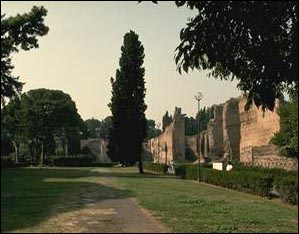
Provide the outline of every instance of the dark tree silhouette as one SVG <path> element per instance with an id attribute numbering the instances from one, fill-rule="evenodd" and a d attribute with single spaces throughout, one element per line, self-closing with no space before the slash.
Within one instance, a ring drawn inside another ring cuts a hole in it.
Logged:
<path id="1" fill-rule="evenodd" d="M 145 117 L 145 111 L 147 107 L 144 102 L 145 94 L 145 84 L 144 77 L 145 69 L 142 67 L 144 58 L 144 49 L 141 43 L 138 39 L 138 36 L 135 32 L 131 31 L 125 35 L 123 45 L 121 49 L 122 53 L 119 62 L 120 68 L 116 70 L 116 75 L 115 79 L 111 78 L 112 88 L 112 94 L 111 103 L 109 104 L 112 114 L 112 128 L 109 137 L 108 155 L 112 160 L 119 161 L 124 164 L 131 165 L 138 161 L 139 164 L 139 172 L 143 174 L 143 169 L 141 157 L 142 143 L 146 137 L 147 125 L 147 121 Z"/>

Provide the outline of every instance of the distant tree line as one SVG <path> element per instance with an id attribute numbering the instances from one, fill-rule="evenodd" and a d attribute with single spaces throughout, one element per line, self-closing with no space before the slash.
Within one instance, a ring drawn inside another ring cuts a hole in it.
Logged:
<path id="1" fill-rule="evenodd" d="M 190 136 L 194 135 L 207 129 L 207 125 L 210 119 L 213 118 L 213 108 L 211 107 L 205 107 L 201 109 L 200 110 L 198 114 L 197 112 L 196 118 L 186 116 L 185 119 L 185 135 Z M 199 130 L 198 127 L 198 123 L 199 125 Z"/>
<path id="2" fill-rule="evenodd" d="M 213 107 L 205 107 L 200 109 L 199 113 L 197 113 L 196 118 L 192 117 L 185 116 L 185 135 L 190 136 L 197 134 L 199 132 L 203 131 L 207 129 L 207 125 L 210 119 L 213 118 Z M 170 125 L 173 121 L 173 118 L 171 114 L 170 116 L 168 111 L 166 111 L 162 118 L 162 130 L 165 131 L 165 128 Z M 200 123 L 199 129 L 198 128 L 198 124 Z"/>
<path id="3" fill-rule="evenodd" d="M 84 121 L 87 129 L 86 135 L 85 133 L 84 137 L 87 138 L 93 138 L 91 139 L 99 138 L 107 140 L 108 138 L 109 132 L 112 127 L 112 116 L 109 116 L 104 119 L 100 121 L 100 120 L 94 118 L 88 119 Z"/>

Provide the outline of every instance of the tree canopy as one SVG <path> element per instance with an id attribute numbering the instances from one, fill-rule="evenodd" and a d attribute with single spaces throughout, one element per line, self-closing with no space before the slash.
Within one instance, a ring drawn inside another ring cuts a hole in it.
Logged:
<path id="1" fill-rule="evenodd" d="M 248 109 L 253 100 L 256 105 L 273 110 L 275 103 L 275 98 L 280 98 L 283 92 L 298 93 L 298 1 L 197 1 L 174 1 L 178 7 L 184 6 L 199 13 L 193 18 L 189 19 L 186 27 L 181 30 L 180 35 L 181 42 L 176 49 L 175 60 L 179 72 L 193 70 L 210 70 L 209 76 L 226 80 L 238 79 L 238 88 L 246 93 L 248 98 L 246 107 Z"/>
<path id="2" fill-rule="evenodd" d="M 144 61 L 144 50 L 143 46 L 139 40 L 139 36 L 135 32 L 131 31 L 125 34 L 123 44 L 121 48 L 121 56 L 119 62 L 120 68 L 116 70 L 116 75 L 115 79 L 111 78 L 112 88 L 112 92 L 111 103 L 109 104 L 112 114 L 112 128 L 109 136 L 108 155 L 112 160 L 131 165 L 138 161 L 139 164 L 139 172 L 143 173 L 142 163 L 141 159 L 142 143 L 146 137 L 147 123 L 145 116 L 145 111 L 147 107 L 144 102 L 145 95 L 146 91 L 144 78 L 145 70 L 142 66 Z"/>
<path id="3" fill-rule="evenodd" d="M 272 142 L 281 148 L 280 152 L 283 156 L 294 157 L 298 158 L 298 96 L 296 95 L 292 97 L 290 101 L 282 103 L 280 107 L 278 112 L 280 116 L 280 131 L 272 138 Z"/>
<path id="4" fill-rule="evenodd" d="M 67 154 L 67 148 L 71 154 L 80 149 L 80 144 L 79 140 L 80 136 L 80 131 L 83 126 L 83 121 L 77 111 L 75 103 L 68 94 L 58 90 L 37 89 L 35 90 L 31 90 L 21 95 L 20 99 L 14 97 L 1 111 L 1 123 L 7 138 L 15 142 L 20 142 L 21 137 L 26 144 L 32 143 L 35 147 L 37 152 L 41 152 L 41 162 L 43 159 L 43 154 L 52 154 L 55 148 L 55 138 L 61 139 L 64 143 L 64 148 Z"/>
<path id="5" fill-rule="evenodd" d="M 38 48 L 39 44 L 37 38 L 39 36 L 43 36 L 47 34 L 49 29 L 44 23 L 44 18 L 47 14 L 47 10 L 42 6 L 40 7 L 34 6 L 29 13 L 19 14 L 6 18 L 5 14 L 1 15 L 1 104 L 5 104 L 5 98 L 10 98 L 14 96 L 19 95 L 22 89 L 23 83 L 19 81 L 19 77 L 14 77 L 11 73 L 14 67 L 11 62 L 11 57 L 12 53 L 17 52 L 21 49 L 24 50 L 29 50 L 33 48 Z"/>
<path id="6" fill-rule="evenodd" d="M 159 136 L 157 135 L 161 134 L 162 131 L 158 128 L 157 129 L 156 124 L 154 120 L 150 119 L 148 119 L 147 122 L 147 136 L 146 140 L 147 140 L 154 137 Z"/>
<path id="7" fill-rule="evenodd" d="M 84 121 L 87 127 L 88 134 L 87 135 L 88 138 L 96 138 L 107 139 L 109 134 L 109 132 L 112 127 L 112 116 L 109 116 L 107 117 L 101 121 L 97 119 L 91 118 L 93 119 L 88 119 Z"/>
<path id="8" fill-rule="evenodd" d="M 164 133 L 165 129 L 165 128 L 171 124 L 173 120 L 172 115 L 169 115 L 168 111 L 165 111 L 167 112 L 163 115 L 162 120 L 162 129 Z"/>
<path id="9" fill-rule="evenodd" d="M 200 109 L 199 113 L 197 113 L 196 118 L 186 116 L 185 119 L 185 135 L 190 136 L 197 134 L 199 132 L 203 131 L 207 129 L 207 125 L 210 119 L 213 118 L 212 115 L 213 110 L 209 107 L 205 107 Z M 198 123 L 200 123 L 199 130 L 198 128 Z"/>

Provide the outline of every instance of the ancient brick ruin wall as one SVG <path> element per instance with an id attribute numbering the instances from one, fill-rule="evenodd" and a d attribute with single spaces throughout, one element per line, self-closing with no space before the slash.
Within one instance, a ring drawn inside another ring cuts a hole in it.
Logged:
<path id="1" fill-rule="evenodd" d="M 204 148 L 201 152 L 202 157 L 206 158 L 207 157 L 215 158 L 216 157 L 221 157 L 223 153 L 223 130 L 222 126 L 223 120 L 223 105 L 215 105 L 212 107 L 213 111 L 213 116 L 214 118 L 210 120 L 207 126 L 207 130 L 202 134 L 206 136 L 206 137 L 201 136 L 200 138 L 205 140 L 203 140 L 204 145 L 200 144 L 202 145 L 200 146 Z"/>
<path id="2" fill-rule="evenodd" d="M 180 108 L 176 108 L 173 121 L 173 140 L 172 144 L 173 152 L 173 159 L 175 159 L 175 161 L 184 161 L 185 157 L 185 124 L 184 115 L 181 114 L 181 110 Z"/>
<path id="3" fill-rule="evenodd" d="M 278 151 L 276 146 L 270 144 L 270 145 L 256 147 L 252 147 L 251 152 L 250 150 L 252 162 L 251 160 L 248 164 L 248 162 L 245 163 L 249 165 L 260 166 L 270 168 L 281 168 L 287 170 L 298 170 L 298 161 L 291 158 L 284 157 L 277 154 Z"/>
<path id="4" fill-rule="evenodd" d="M 254 105 L 247 111 L 245 111 L 246 97 L 230 99 L 222 105 L 217 105 L 213 106 L 214 110 L 214 118 L 208 122 L 207 130 L 200 133 L 199 142 L 197 135 L 187 138 L 186 143 L 188 147 L 192 150 L 195 155 L 200 155 L 202 161 L 225 161 L 230 160 L 239 161 L 246 164 L 274 168 L 283 168 L 289 170 L 299 169 L 297 160 L 279 156 L 277 148 L 269 143 L 274 134 L 279 131 L 279 116 L 276 111 L 279 105 L 277 100 L 274 112 L 266 110 L 265 113 Z"/>
<path id="5" fill-rule="evenodd" d="M 260 147 L 269 145 L 272 137 L 275 133 L 279 131 L 280 125 L 279 120 L 279 116 L 277 113 L 278 105 L 278 101 L 273 112 L 267 110 L 263 111 L 259 109 L 254 105 L 246 112 L 245 109 L 246 100 L 247 99 L 243 98 L 239 101 L 240 119 L 241 124 L 240 129 L 240 136 L 241 134 L 240 143 L 240 161 L 244 163 L 252 163 L 252 152 L 251 147 Z"/>
<path id="6" fill-rule="evenodd" d="M 149 148 L 151 153 L 152 153 L 154 160 L 154 162 L 159 163 L 167 163 L 171 160 L 173 160 L 173 123 L 170 124 L 170 125 L 166 127 L 164 132 L 157 137 L 153 138 L 149 140 Z"/>
<path id="7" fill-rule="evenodd" d="M 164 132 L 158 136 L 149 140 L 148 143 L 148 148 L 154 159 L 154 162 L 159 163 L 165 163 L 169 164 L 171 160 L 177 162 L 184 161 L 185 157 L 185 128 L 184 117 L 181 113 L 181 108 L 175 108 L 174 119 L 170 125 L 166 127 Z"/>
<path id="8" fill-rule="evenodd" d="M 197 135 L 193 136 L 186 136 L 185 139 L 185 147 L 189 150 L 190 150 L 192 154 L 196 157 L 197 157 L 197 147 L 198 147 L 197 143 L 198 145 L 197 140 Z"/>
<path id="9" fill-rule="evenodd" d="M 229 100 L 224 104 L 223 113 L 223 122 L 222 126 L 223 130 L 223 157 L 226 158 L 237 161 L 239 161 L 240 153 L 240 125 L 239 104 L 238 106 L 239 99 L 234 98 Z"/>

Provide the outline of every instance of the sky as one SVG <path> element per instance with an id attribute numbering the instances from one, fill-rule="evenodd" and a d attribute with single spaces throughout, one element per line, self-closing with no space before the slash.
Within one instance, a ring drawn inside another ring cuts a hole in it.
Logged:
<path id="1" fill-rule="evenodd" d="M 110 77 L 114 77 L 116 70 L 119 66 L 118 62 L 121 54 L 121 48 L 124 34 L 132 30 L 136 32 L 144 47 L 145 58 L 144 62 L 146 87 L 147 91 L 145 101 L 148 107 L 146 111 L 146 117 L 155 120 L 156 124 L 162 122 L 162 117 L 166 110 L 173 114 L 175 107 L 181 107 L 183 113 L 189 116 L 195 116 L 197 109 L 197 102 L 193 96 L 198 92 L 203 92 L 203 97 L 200 107 L 223 103 L 230 98 L 240 96 L 241 92 L 236 88 L 237 83 L 207 77 L 205 71 L 194 71 L 180 75 L 176 69 L 174 58 L 175 48 L 180 44 L 179 33 L 186 24 L 188 19 L 197 13 L 185 7 L 177 8 L 174 2 L 160 2 L 156 5 L 150 2 L 140 2 L 135 1 L 127 2 L 103 1 L 99 2 L 87 1 L 76 2 L 68 1 L 53 2 L 41 1 L 1 1 L 1 14 L 5 13 L 8 16 L 28 12 L 34 5 L 38 6 L 42 5 L 49 11 L 44 22 L 50 29 L 47 35 L 39 38 L 39 48 L 28 51 L 21 51 L 17 54 L 13 54 L 14 75 L 20 76 L 20 81 L 25 82 L 23 92 L 39 88 L 57 89 L 69 94 L 75 102 L 79 113 L 84 120 L 91 118 L 102 119 L 112 114 L 107 106 L 111 97 L 111 90 Z"/>

